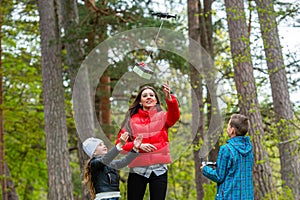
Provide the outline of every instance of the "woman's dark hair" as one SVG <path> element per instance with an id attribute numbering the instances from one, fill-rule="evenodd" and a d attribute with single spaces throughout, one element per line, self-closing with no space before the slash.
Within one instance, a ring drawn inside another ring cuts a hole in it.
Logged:
<path id="1" fill-rule="evenodd" d="M 158 95 L 156 91 L 153 87 L 146 85 L 147 86 L 143 86 L 139 91 L 134 101 L 129 108 L 126 114 L 124 121 L 122 122 L 121 129 L 124 128 L 125 128 L 127 132 L 129 132 L 130 139 L 133 140 L 131 127 L 130 126 L 130 120 L 132 116 L 138 112 L 138 110 L 142 108 L 141 104 L 140 106 L 140 101 L 142 93 L 144 90 L 149 89 L 153 91 L 155 95 L 157 101 L 156 106 L 155 106 L 158 112 L 162 111 L 162 108 L 159 100 Z"/>

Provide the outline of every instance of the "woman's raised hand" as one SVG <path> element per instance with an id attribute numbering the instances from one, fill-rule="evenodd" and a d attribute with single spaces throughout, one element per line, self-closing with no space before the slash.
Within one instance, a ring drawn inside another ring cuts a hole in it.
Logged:
<path id="1" fill-rule="evenodd" d="M 169 82 L 167 79 L 166 83 L 165 83 L 162 85 L 163 91 L 167 99 L 168 98 L 170 101 L 171 99 L 170 93 L 171 91 L 169 84 Z"/>

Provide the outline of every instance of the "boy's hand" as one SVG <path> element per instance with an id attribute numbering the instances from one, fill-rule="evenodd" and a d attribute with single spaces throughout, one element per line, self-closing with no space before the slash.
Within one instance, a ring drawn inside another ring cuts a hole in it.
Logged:
<path id="1" fill-rule="evenodd" d="M 203 168 L 207 165 L 206 162 L 202 162 L 201 164 L 203 165 L 200 166 L 200 170 L 202 173 Z"/>
<path id="2" fill-rule="evenodd" d="M 120 139 L 120 143 L 119 143 L 121 148 L 125 145 L 129 137 L 129 133 L 127 132 L 123 132 L 125 133 L 121 134 Z"/>

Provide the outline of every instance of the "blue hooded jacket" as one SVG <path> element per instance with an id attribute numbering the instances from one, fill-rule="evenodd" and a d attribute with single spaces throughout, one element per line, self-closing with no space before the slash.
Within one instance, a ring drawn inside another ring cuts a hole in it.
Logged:
<path id="1" fill-rule="evenodd" d="M 254 158 L 252 150 L 252 145 L 248 136 L 235 136 L 227 141 L 227 144 L 221 146 L 216 163 L 217 163 L 217 167 L 214 169 L 208 166 L 204 167 L 202 172 L 204 176 L 217 183 L 217 191 L 216 200 L 254 200 L 254 192 L 252 175 L 252 171 L 254 162 Z"/>

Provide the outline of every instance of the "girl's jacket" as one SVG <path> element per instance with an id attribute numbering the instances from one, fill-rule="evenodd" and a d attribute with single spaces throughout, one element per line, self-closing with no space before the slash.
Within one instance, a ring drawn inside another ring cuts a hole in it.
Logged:
<path id="1" fill-rule="evenodd" d="M 140 155 L 136 158 L 128 165 L 130 168 L 140 166 L 147 166 L 155 164 L 163 164 L 170 163 L 171 159 L 169 147 L 168 132 L 168 128 L 174 125 L 178 121 L 180 117 L 180 113 L 177 100 L 175 96 L 171 95 L 171 100 L 166 99 L 167 107 L 167 111 L 161 111 L 159 112 L 155 109 L 149 111 L 145 111 L 141 109 L 135 114 L 131 117 L 130 124 L 132 130 L 132 134 L 134 138 L 141 133 L 143 135 L 143 139 L 142 143 L 149 143 L 153 145 L 158 149 L 153 152 L 147 153 L 140 150 Z M 133 142 L 128 142 L 123 146 L 123 150 L 129 152 L 133 146 Z M 119 138 L 122 133 L 126 131 L 125 129 L 122 129 L 118 136 L 117 143 L 119 142 Z"/>
<path id="2" fill-rule="evenodd" d="M 220 149 L 217 160 L 217 167 L 214 169 L 208 166 L 204 167 L 202 172 L 204 176 L 217 183 L 217 191 L 216 200 L 250 200 L 254 199 L 254 192 L 252 175 L 252 171 L 254 162 L 254 158 L 252 150 L 252 145 L 248 136 L 235 136 L 227 141 L 227 144 L 220 147 Z"/>
<path id="3" fill-rule="evenodd" d="M 103 156 L 97 156 L 92 158 L 89 163 L 91 171 L 91 175 L 94 188 L 96 193 L 108 192 L 119 191 L 119 175 L 117 171 L 117 170 L 122 168 L 128 165 L 138 154 L 133 151 L 129 152 L 126 156 L 122 158 L 117 160 L 113 160 L 119 153 L 119 152 L 115 146 L 113 149 L 112 149 Z"/>

